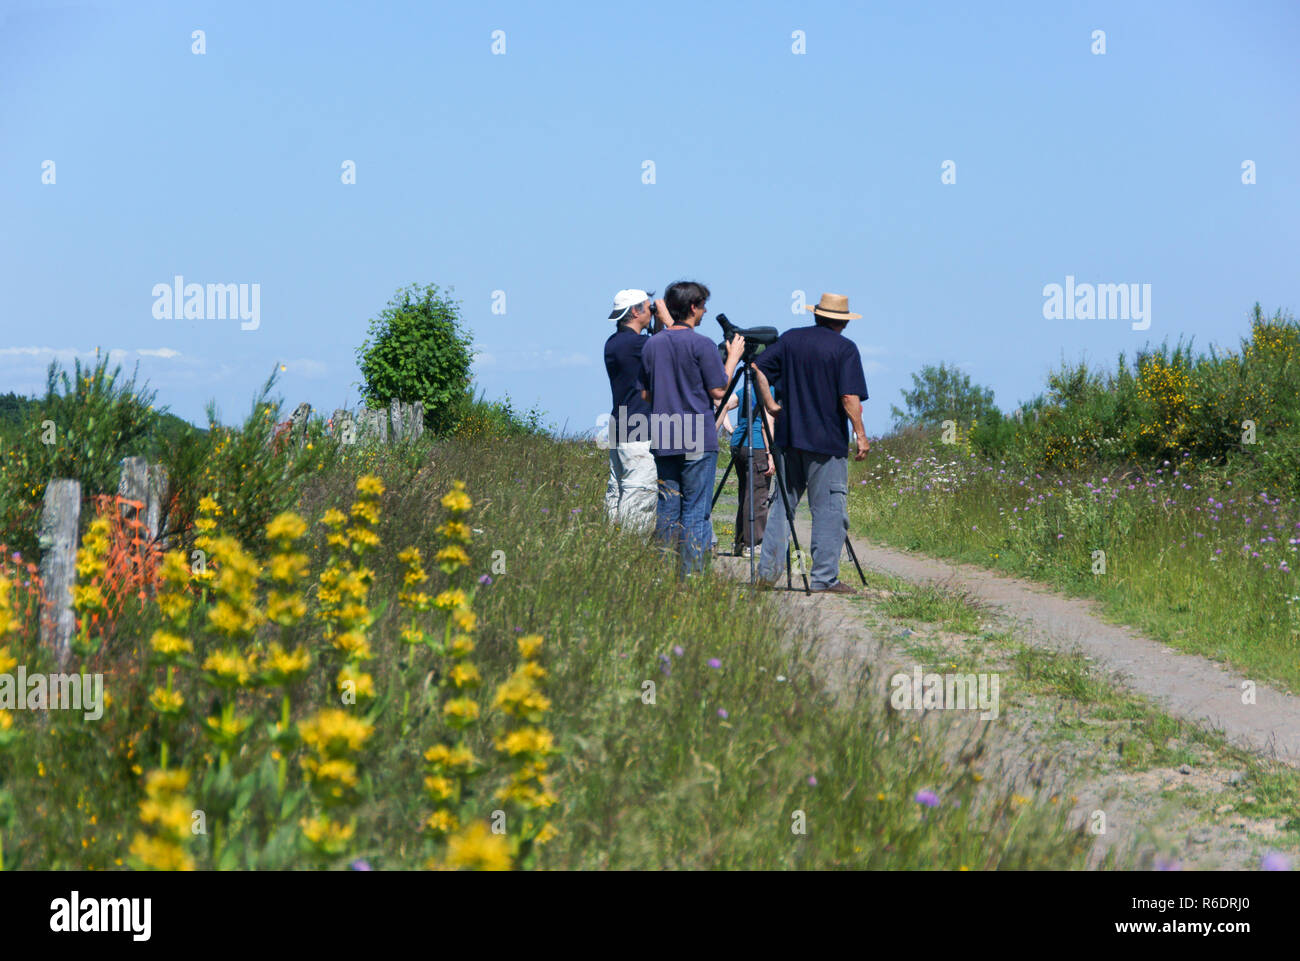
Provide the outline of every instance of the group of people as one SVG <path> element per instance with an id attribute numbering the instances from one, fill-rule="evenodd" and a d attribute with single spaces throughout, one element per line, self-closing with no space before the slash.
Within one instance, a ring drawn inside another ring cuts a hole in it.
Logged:
<path id="1" fill-rule="evenodd" d="M 618 326 L 604 346 L 613 404 L 608 431 L 610 472 L 605 506 L 610 519 L 627 529 L 654 532 L 655 539 L 679 553 L 681 573 L 686 577 L 703 571 L 714 539 L 710 511 L 722 429 L 729 409 L 739 408 L 730 446 L 742 490 L 736 522 L 735 554 L 759 553 L 759 587 L 772 588 L 785 567 L 790 534 L 782 487 L 795 508 L 807 493 L 812 516 L 811 588 L 814 592 L 853 593 L 838 577 L 839 561 L 848 530 L 847 495 L 848 422 L 854 427 L 856 461 L 865 458 L 869 448 L 862 422 L 862 402 L 868 398 L 858 347 L 842 334 L 847 323 L 861 315 L 849 312 L 847 297 L 825 293 L 811 310 L 815 324 L 787 331 L 761 351 L 747 356 L 754 392 L 737 386 L 728 405 L 721 405 L 737 365 L 747 353 L 744 337 L 737 333 L 720 348 L 696 329 L 707 312 L 708 288 L 692 280 L 671 284 L 659 300 L 641 288 L 618 291 L 609 318 Z M 748 464 L 752 450 L 754 485 L 750 498 Z M 784 485 L 774 482 L 779 457 Z"/>

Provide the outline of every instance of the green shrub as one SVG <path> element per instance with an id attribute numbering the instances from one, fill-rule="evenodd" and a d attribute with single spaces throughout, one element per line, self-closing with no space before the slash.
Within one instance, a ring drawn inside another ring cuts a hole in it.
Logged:
<path id="1" fill-rule="evenodd" d="M 974 421 L 984 421 L 995 409 L 992 390 L 972 383 L 969 375 L 955 368 L 942 363 L 937 366 L 925 365 L 920 372 L 912 375 L 913 390 L 901 390 L 906 409 L 890 405 L 896 427 L 912 424 L 934 427 L 951 418 L 964 428 Z"/>
<path id="2" fill-rule="evenodd" d="M 48 371 L 45 398 L 28 405 L 21 425 L 10 433 L 0 471 L 0 528 L 8 545 L 28 554 L 36 547 L 36 521 L 47 482 L 53 478 L 73 478 L 81 483 L 83 497 L 116 492 L 122 458 L 143 453 L 149 435 L 158 422 L 159 414 L 153 409 L 154 393 L 136 382 L 136 374 L 124 381 L 120 365 L 109 370 L 107 354 L 101 354 L 92 366 L 83 366 L 78 358 L 70 373 L 52 361 Z"/>
<path id="3" fill-rule="evenodd" d="M 509 438 L 542 434 L 547 431 L 542 422 L 542 413 L 536 406 L 525 413 L 516 411 L 508 394 L 503 401 L 488 401 L 481 391 L 478 397 L 468 394 L 457 416 L 453 435 L 458 438 Z"/>
<path id="4" fill-rule="evenodd" d="M 215 497 L 223 510 L 222 528 L 258 552 L 266 548 L 265 528 L 270 519 L 294 505 L 305 476 L 332 455 L 333 444 L 323 441 L 323 428 L 319 421 L 310 422 L 306 444 L 299 448 L 286 430 L 276 433 L 281 420 L 282 400 L 270 396 L 278 374 L 273 373 L 255 395 L 250 413 L 242 425 L 234 427 L 221 426 L 215 404 L 208 404 L 209 431 L 192 431 L 192 447 L 171 452 L 163 461 L 171 478 L 174 495 L 169 528 L 184 532 L 191 527 L 201 498 L 208 495 Z"/>
<path id="5" fill-rule="evenodd" d="M 461 328 L 459 303 L 442 294 L 436 285 L 413 285 L 398 291 L 378 317 L 371 320 L 366 340 L 358 350 L 358 359 L 363 378 L 363 398 L 370 408 L 386 407 L 394 397 L 407 403 L 424 402 L 426 428 L 440 434 L 454 428 L 471 378 L 472 338 Z"/>

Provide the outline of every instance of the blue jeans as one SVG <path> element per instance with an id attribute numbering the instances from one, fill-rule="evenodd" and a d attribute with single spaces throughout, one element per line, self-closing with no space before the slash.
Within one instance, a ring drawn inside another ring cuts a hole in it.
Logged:
<path id="1" fill-rule="evenodd" d="M 812 515 L 811 550 L 811 589 L 818 592 L 838 583 L 839 562 L 847 535 L 847 456 L 836 457 L 794 449 L 780 451 L 787 490 L 796 509 L 806 490 Z M 789 537 L 789 527 L 779 486 L 774 483 L 774 494 L 767 522 L 758 569 L 759 577 L 774 582 L 783 572 Z"/>
<path id="2" fill-rule="evenodd" d="M 713 483 L 716 473 L 717 451 L 711 451 L 694 460 L 687 460 L 685 455 L 655 456 L 658 479 L 658 495 L 655 532 L 657 540 L 681 554 L 681 574 L 703 571 L 712 538 L 709 514 Z"/>

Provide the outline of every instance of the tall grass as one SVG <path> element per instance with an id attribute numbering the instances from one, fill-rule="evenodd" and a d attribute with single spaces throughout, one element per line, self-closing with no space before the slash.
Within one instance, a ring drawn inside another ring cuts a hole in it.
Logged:
<path id="1" fill-rule="evenodd" d="M 1229 477 L 1187 455 L 1178 462 L 1162 459 L 1148 470 L 1098 467 L 1081 471 L 1024 470 L 935 442 L 928 449 L 907 438 L 875 443 L 870 460 L 851 474 L 849 512 L 854 531 L 891 543 L 1039 579 L 1066 591 L 1099 599 L 1113 615 L 1183 649 L 1225 661 L 1253 676 L 1300 690 L 1300 587 L 1293 572 L 1300 546 L 1300 504 Z"/>
<path id="2" fill-rule="evenodd" d="M 292 841 L 299 823 L 283 814 L 304 746 L 281 738 L 278 759 L 265 735 L 256 732 L 231 766 L 246 773 L 229 800 L 230 783 L 193 781 L 185 798 L 197 809 L 224 809 L 222 860 L 214 859 L 211 837 L 195 837 L 191 850 L 199 866 L 343 866 L 360 857 L 379 868 L 423 866 L 433 843 L 420 829 L 430 805 L 422 790 L 425 748 L 448 739 L 446 724 L 437 710 L 408 710 L 446 670 L 446 663 L 414 661 L 399 636 L 404 616 L 396 600 L 407 568 L 396 555 L 409 544 L 428 551 L 445 516 L 440 499 L 461 478 L 473 500 L 470 574 L 475 577 L 476 663 L 489 692 L 515 668 L 520 635 L 544 635 L 548 725 L 559 749 L 550 761 L 558 803 L 546 814 L 559 833 L 539 850 L 539 866 L 553 868 L 1061 868 L 1082 866 L 1087 840 L 1060 809 L 1003 792 L 967 764 L 952 765 L 942 729 L 916 726 L 884 709 L 884 695 L 835 698 L 818 675 L 805 636 L 788 636 L 774 599 L 717 576 L 678 588 L 658 550 L 613 532 L 600 515 L 605 455 L 591 446 L 524 436 L 506 441 L 447 440 L 382 450 L 354 448 L 320 452 L 319 467 L 302 475 L 294 508 L 312 524 L 331 508 L 347 509 L 360 475 L 384 478 L 369 599 L 375 622 L 368 628 L 375 699 L 364 715 L 375 725 L 360 761 L 355 833 L 330 859 L 307 858 Z M 117 641 L 83 660 L 84 670 L 103 671 L 113 703 L 96 723 L 64 715 L 43 726 L 31 712 L 13 712 L 21 750 L 0 751 L 0 789 L 10 792 L 12 816 L 3 831 L 7 865 L 25 868 L 109 868 L 128 863 L 146 788 L 142 781 L 166 738 L 173 759 L 203 755 L 202 718 L 221 714 L 232 702 L 192 704 L 168 727 L 146 706 L 158 672 L 121 624 Z M 339 703 L 329 657 L 319 656 L 291 704 L 292 725 Z M 489 697 L 482 697 L 482 722 L 467 735 L 477 757 L 490 759 L 502 718 Z M 486 821 L 499 806 L 490 772 L 466 790 L 466 812 Z M 274 719 L 280 707 L 269 691 L 239 693 L 240 711 Z M 136 637 L 148 638 L 160 618 L 147 604 L 132 626 Z M 317 540 L 306 546 L 313 572 L 327 561 L 328 547 Z M 277 764 L 290 770 L 288 793 L 275 792 Z M 28 650 L 29 671 L 49 663 Z M 447 579 L 435 572 L 429 591 L 439 591 Z M 319 600 L 308 594 L 309 619 Z"/>

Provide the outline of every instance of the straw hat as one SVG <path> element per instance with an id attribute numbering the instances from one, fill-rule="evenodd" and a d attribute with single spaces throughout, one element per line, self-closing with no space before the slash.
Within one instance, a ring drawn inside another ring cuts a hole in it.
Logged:
<path id="1" fill-rule="evenodd" d="M 861 318 L 860 314 L 848 312 L 848 298 L 842 295 L 823 293 L 818 305 L 806 305 L 805 309 L 812 312 L 817 316 L 825 317 L 826 319 L 847 321 Z"/>

